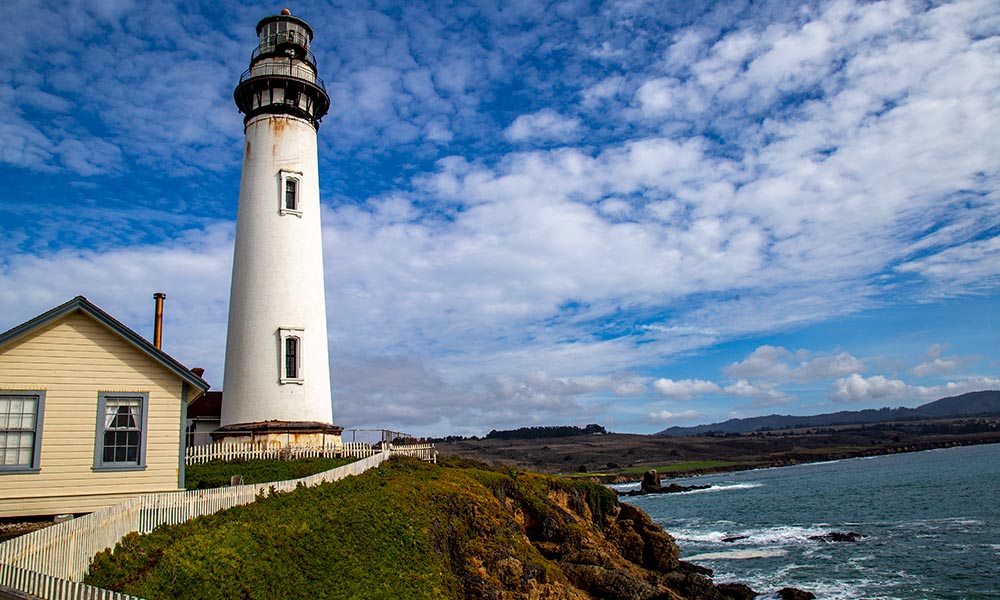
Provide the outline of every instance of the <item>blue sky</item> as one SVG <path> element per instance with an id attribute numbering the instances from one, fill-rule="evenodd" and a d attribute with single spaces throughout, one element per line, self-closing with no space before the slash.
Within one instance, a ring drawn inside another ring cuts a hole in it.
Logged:
<path id="1" fill-rule="evenodd" d="M 288 6 L 316 30 L 313 48 L 333 102 L 318 135 L 335 420 L 345 427 L 388 427 L 425 435 L 482 434 L 493 428 L 598 422 L 615 431 L 642 432 L 739 416 L 917 405 L 939 397 L 1000 386 L 1000 7 L 992 0 L 843 2 L 700 2 L 300 3 Z M 5 38 L 0 100 L 0 330 L 9 328 L 81 293 L 144 335 L 151 336 L 152 292 L 167 292 L 164 349 L 220 387 L 243 131 L 231 94 L 255 44 L 255 23 L 283 6 L 263 3 L 102 0 L 66 2 L 13 1 L 6 9 L 19 23 Z"/>

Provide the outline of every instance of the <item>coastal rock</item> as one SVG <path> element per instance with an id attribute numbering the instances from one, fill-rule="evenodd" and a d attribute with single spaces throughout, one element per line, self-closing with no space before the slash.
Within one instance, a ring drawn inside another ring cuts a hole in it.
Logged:
<path id="1" fill-rule="evenodd" d="M 821 535 L 809 536 L 810 540 L 829 542 L 856 542 L 862 539 L 864 536 L 856 532 L 850 531 L 852 532 L 831 532 Z"/>
<path id="2" fill-rule="evenodd" d="M 709 577 L 713 577 L 714 573 L 712 569 L 686 561 L 679 561 L 678 569 L 699 574 Z"/>
<path id="3" fill-rule="evenodd" d="M 632 496 L 655 494 L 676 493 L 709 488 L 711 485 L 702 485 L 684 486 L 674 483 L 665 487 L 660 484 L 659 479 L 659 473 L 655 470 L 648 470 L 643 475 L 639 490 L 633 490 L 626 492 L 618 492 L 619 495 Z"/>
<path id="4" fill-rule="evenodd" d="M 618 570 L 604 568 L 594 565 L 584 565 L 562 564 L 562 570 L 574 585 L 580 589 L 594 596 L 611 600 L 648 600 L 660 596 L 660 590 L 640 579 L 629 575 Z"/>
<path id="5" fill-rule="evenodd" d="M 817 597 L 812 593 L 795 588 L 787 587 L 778 591 L 777 595 L 780 600 L 813 600 Z"/>
<path id="6" fill-rule="evenodd" d="M 744 535 L 737 535 L 733 536 L 729 536 L 721 539 L 722 542 L 727 543 L 732 543 L 741 540 L 746 539 L 750 536 Z"/>
<path id="7" fill-rule="evenodd" d="M 644 493 L 658 493 L 662 491 L 658 472 L 655 470 L 647 470 L 643 475 L 642 481 L 639 489 Z"/>
<path id="8" fill-rule="evenodd" d="M 738 583 L 724 583 L 715 585 L 723 600 L 753 600 L 758 594 L 747 585 Z"/>

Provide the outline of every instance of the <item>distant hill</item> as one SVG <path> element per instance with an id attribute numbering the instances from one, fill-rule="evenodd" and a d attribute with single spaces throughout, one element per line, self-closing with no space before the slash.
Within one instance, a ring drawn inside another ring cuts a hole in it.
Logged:
<path id="1" fill-rule="evenodd" d="M 740 419 L 733 419 L 723 422 L 687 427 L 671 427 L 655 434 L 662 436 L 693 436 L 710 432 L 733 433 L 747 433 L 766 430 L 812 427 L 825 427 L 837 425 L 870 424 L 904 420 L 985 416 L 1000 416 L 1000 390 L 992 390 L 966 393 L 958 396 L 944 398 L 913 408 L 895 408 L 869 409 L 857 411 L 842 411 L 810 416 L 772 415 Z"/>

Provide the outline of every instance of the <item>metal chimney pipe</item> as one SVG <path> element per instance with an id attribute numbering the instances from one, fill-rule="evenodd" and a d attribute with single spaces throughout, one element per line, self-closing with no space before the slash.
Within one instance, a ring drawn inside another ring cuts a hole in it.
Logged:
<path id="1" fill-rule="evenodd" d="M 166 297 L 166 294 L 162 292 L 153 293 L 153 297 L 155 302 L 154 327 L 153 344 L 156 349 L 161 349 L 162 341 L 163 313 L 163 303 Z"/>

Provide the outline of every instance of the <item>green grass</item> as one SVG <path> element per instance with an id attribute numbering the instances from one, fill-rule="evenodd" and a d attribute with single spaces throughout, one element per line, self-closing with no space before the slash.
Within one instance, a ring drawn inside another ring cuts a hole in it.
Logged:
<path id="1" fill-rule="evenodd" d="M 230 485 L 231 477 L 235 475 L 241 475 L 245 484 L 263 483 L 295 479 L 322 472 L 353 462 L 358 459 L 312 458 L 291 461 L 275 460 L 253 460 L 215 461 L 185 467 L 185 488 L 189 490 L 221 487 Z"/>
<path id="2" fill-rule="evenodd" d="M 111 554 L 108 550 L 94 558 L 86 583 L 155 600 L 168 597 L 182 600 L 265 599 L 282 597 L 376 599 L 386 598 L 449 599 L 498 597 L 498 590 L 514 590 L 529 580 L 559 587 L 567 581 L 559 568 L 537 552 L 511 514 L 519 514 L 557 542 L 578 540 L 582 528 L 598 525 L 617 502 L 613 492 L 590 482 L 570 481 L 460 460 L 437 466 L 406 458 L 395 458 L 378 467 L 340 481 L 282 494 L 175 526 L 164 526 L 145 536 L 130 533 Z M 578 513 L 592 515 L 592 524 L 575 521 L 549 499 L 555 493 Z"/>
<path id="3" fill-rule="evenodd" d="M 657 470 L 661 474 L 665 473 L 682 471 L 686 472 L 704 469 L 727 467 L 740 464 L 739 462 L 731 461 L 692 461 L 682 463 L 660 466 L 648 466 L 628 468 L 620 471 L 621 474 L 632 475 L 641 475 L 646 471 L 653 469 Z"/>

